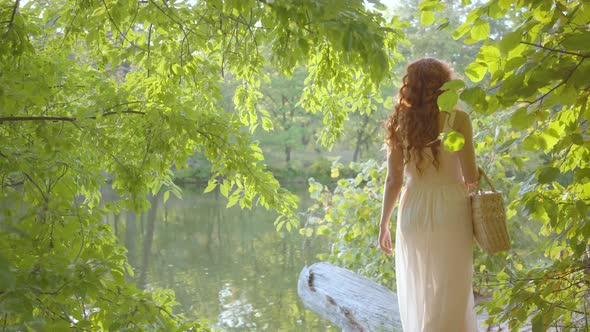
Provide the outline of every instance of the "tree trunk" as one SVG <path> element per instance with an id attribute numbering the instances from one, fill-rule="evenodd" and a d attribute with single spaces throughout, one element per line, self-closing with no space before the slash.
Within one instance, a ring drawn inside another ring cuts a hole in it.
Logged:
<path id="1" fill-rule="evenodd" d="M 359 132 L 357 138 L 355 146 L 355 149 L 352 160 L 353 162 L 357 162 L 359 158 L 361 146 L 361 132 Z"/>
<path id="2" fill-rule="evenodd" d="M 146 213 L 142 213 L 138 216 L 140 216 L 139 220 L 140 222 L 140 233 L 141 237 L 144 237 L 145 235 L 145 225 Z"/>
<path id="3" fill-rule="evenodd" d="M 114 232 L 116 237 L 118 238 L 119 236 L 119 229 L 118 231 L 119 221 L 120 216 L 117 212 L 117 214 L 114 214 Z"/>
<path id="4" fill-rule="evenodd" d="M 128 260 L 130 265 L 134 268 L 136 267 L 135 262 L 136 251 L 135 244 L 135 240 L 137 235 L 136 232 L 136 221 L 137 217 L 135 212 L 131 211 L 128 211 L 126 216 L 125 243 L 128 252 L 127 253 Z"/>
<path id="5" fill-rule="evenodd" d="M 357 130 L 357 137 L 355 147 L 355 151 L 353 157 L 353 162 L 357 162 L 361 152 L 361 147 L 363 143 L 364 139 L 364 135 L 369 122 L 369 116 L 365 114 L 363 120 L 362 127 Z"/>
<path id="6" fill-rule="evenodd" d="M 291 155 L 292 147 L 290 146 L 285 146 L 285 151 L 286 163 L 289 164 L 291 159 Z"/>
<path id="7" fill-rule="evenodd" d="M 300 274 L 298 281 L 298 294 L 306 307 L 340 327 L 344 331 L 361 331 L 365 332 L 382 331 L 402 331 L 397 299 L 397 295 L 385 287 L 355 273 L 349 270 L 343 269 L 326 262 L 319 262 L 308 267 L 304 267 Z"/>
<path id="8" fill-rule="evenodd" d="M 149 267 L 152 247 L 155 229 L 155 223 L 157 218 L 157 214 L 162 195 L 160 190 L 156 195 L 150 197 L 151 208 L 147 213 L 147 231 L 144 242 L 142 261 L 139 283 L 139 288 L 143 290 L 146 286 L 147 282 L 147 276 L 149 271 Z"/>
<path id="9" fill-rule="evenodd" d="M 308 144 L 310 140 L 310 135 L 308 135 L 306 134 L 305 125 L 303 124 L 301 124 L 302 131 L 301 142 L 302 146 L 307 147 Z"/>

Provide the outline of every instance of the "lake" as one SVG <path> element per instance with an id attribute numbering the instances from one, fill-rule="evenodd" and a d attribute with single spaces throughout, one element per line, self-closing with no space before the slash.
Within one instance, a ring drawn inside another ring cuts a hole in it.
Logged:
<path id="1" fill-rule="evenodd" d="M 108 219 L 116 233 L 129 250 L 129 260 L 135 271 L 134 281 L 148 290 L 156 288 L 168 288 L 173 290 L 179 303 L 175 310 L 189 318 L 202 320 L 215 329 L 222 331 L 336 331 L 335 327 L 304 307 L 297 294 L 297 280 L 302 267 L 314 263 L 314 246 L 304 245 L 304 239 L 296 231 L 278 233 L 272 225 L 277 213 L 260 208 L 242 210 L 238 207 L 226 208 L 227 201 L 213 193 L 203 194 L 199 191 L 184 189 L 182 200 L 172 197 L 163 205 L 160 197 L 154 198 L 152 210 L 139 216 L 131 213 L 123 213 L 117 217 L 110 215 Z M 304 191 L 300 196 L 308 197 Z M 300 205 L 306 205 L 304 200 Z"/>

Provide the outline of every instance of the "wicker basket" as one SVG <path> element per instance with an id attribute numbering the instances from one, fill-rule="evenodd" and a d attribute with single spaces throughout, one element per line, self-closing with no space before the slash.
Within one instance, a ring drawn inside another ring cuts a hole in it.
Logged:
<path id="1" fill-rule="evenodd" d="M 481 187 L 481 180 L 478 184 L 477 190 L 471 194 L 471 200 L 473 227 L 475 237 L 480 247 L 485 251 L 492 254 L 510 249 L 511 245 L 506 223 L 506 217 L 503 198 L 501 194 L 495 190 L 489 179 L 483 170 L 479 167 L 480 177 L 482 175 L 492 190 L 493 191 L 483 191 Z"/>

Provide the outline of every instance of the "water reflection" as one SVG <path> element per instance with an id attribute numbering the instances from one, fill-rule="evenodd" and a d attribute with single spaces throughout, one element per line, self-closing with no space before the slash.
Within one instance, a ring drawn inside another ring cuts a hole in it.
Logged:
<path id="1" fill-rule="evenodd" d="M 110 216 L 109 221 L 129 250 L 129 260 L 136 271 L 135 280 L 139 286 L 148 289 L 159 287 L 173 289 L 180 305 L 175 309 L 191 318 L 207 320 L 214 328 L 224 331 L 254 330 L 285 331 L 320 331 L 331 330 L 328 322 L 321 320 L 312 312 L 305 309 L 296 292 L 298 274 L 305 263 L 300 236 L 294 233 L 280 234 L 275 231 L 272 222 L 276 215 L 261 208 L 246 210 L 235 208 L 225 209 L 225 199 L 216 199 L 214 195 L 185 190 L 183 200 L 172 198 L 165 204 L 161 203 L 161 197 L 152 197 L 152 210 L 136 217 L 134 213 L 122 213 L 118 217 Z M 305 252 L 307 257 L 313 262 L 313 252 Z M 141 247 L 142 253 L 136 252 Z"/>

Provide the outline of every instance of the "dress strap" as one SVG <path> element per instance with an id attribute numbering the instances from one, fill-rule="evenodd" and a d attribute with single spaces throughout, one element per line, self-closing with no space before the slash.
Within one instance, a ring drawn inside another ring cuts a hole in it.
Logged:
<path id="1" fill-rule="evenodd" d="M 443 132 L 446 133 L 453 129 L 456 114 L 456 110 L 453 110 L 449 112 L 444 124 Z"/>

